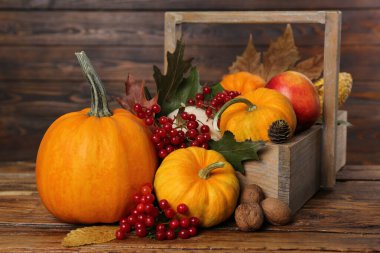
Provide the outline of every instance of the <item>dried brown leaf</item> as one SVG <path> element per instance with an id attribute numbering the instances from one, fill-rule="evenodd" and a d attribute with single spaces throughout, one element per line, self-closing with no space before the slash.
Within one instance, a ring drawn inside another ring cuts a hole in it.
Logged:
<path id="1" fill-rule="evenodd" d="M 268 51 L 264 53 L 263 57 L 264 73 L 263 78 L 268 81 L 277 74 L 287 70 L 295 65 L 295 64 L 300 58 L 298 50 L 295 44 L 292 30 L 291 25 L 288 24 L 282 36 L 278 37 L 275 41 L 271 42 L 269 46 Z"/>
<path id="2" fill-rule="evenodd" d="M 250 72 L 251 73 L 261 76 L 263 75 L 263 66 L 261 63 L 261 53 L 256 51 L 253 41 L 252 34 L 251 34 L 248 41 L 247 45 L 242 55 L 236 57 L 236 61 L 229 67 L 229 71 L 230 73 L 234 73 L 242 71 Z"/>
<path id="3" fill-rule="evenodd" d="M 144 89 L 145 85 L 145 82 L 143 81 L 139 84 L 136 82 L 132 75 L 128 74 L 127 81 L 126 79 L 125 86 L 125 95 L 122 97 L 116 97 L 116 99 L 121 106 L 126 109 L 132 110 L 135 103 L 139 103 L 143 106 L 148 107 L 148 108 L 157 103 L 158 97 L 157 95 L 152 98 L 153 99 L 148 100 L 145 95 Z"/>
<path id="4" fill-rule="evenodd" d="M 321 77 L 323 70 L 323 55 L 321 54 L 309 58 L 305 60 L 299 61 L 300 56 L 294 40 L 293 32 L 290 24 L 288 24 L 283 34 L 274 41 L 270 43 L 268 50 L 262 53 L 256 51 L 251 34 L 246 48 L 241 56 L 237 56 L 235 61 L 229 68 L 229 73 L 235 73 L 241 71 L 246 71 L 260 76 L 267 81 L 279 73 L 289 70 L 297 71 L 304 74 L 312 80 L 315 80 Z"/>
<path id="5" fill-rule="evenodd" d="M 92 226 L 90 227 L 85 227 L 76 229 L 69 232 L 63 240 L 62 245 L 66 247 L 74 247 L 91 244 L 97 244 L 107 242 L 115 239 L 115 232 L 118 227 L 116 226 Z"/>
<path id="6" fill-rule="evenodd" d="M 315 56 L 311 57 L 296 64 L 297 65 L 291 69 L 293 70 L 302 73 L 312 80 L 315 80 L 321 77 L 323 70 L 323 55 L 322 53 Z"/>

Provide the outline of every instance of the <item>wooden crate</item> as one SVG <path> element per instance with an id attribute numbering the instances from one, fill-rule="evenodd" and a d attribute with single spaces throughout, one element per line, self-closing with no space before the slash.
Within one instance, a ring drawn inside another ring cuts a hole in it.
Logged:
<path id="1" fill-rule="evenodd" d="M 244 164 L 246 174 L 237 173 L 242 187 L 249 184 L 257 184 L 261 186 L 266 196 L 271 197 L 278 198 L 289 204 L 292 211 L 295 212 L 320 189 L 320 182 L 321 172 L 320 168 L 321 154 L 322 127 L 316 125 L 306 131 L 301 133 L 293 138 L 290 142 L 283 144 L 275 144 L 269 143 L 266 147 L 260 154 L 260 161 L 251 161 Z M 338 137 L 337 142 L 339 149 L 337 158 L 336 171 L 340 170 L 345 165 L 346 153 L 346 139 L 347 125 L 340 125 L 337 130 Z M 347 121 L 347 111 L 338 111 L 338 120 Z"/>
<path id="2" fill-rule="evenodd" d="M 181 23 L 222 23 L 226 24 L 253 23 L 319 23 L 325 25 L 324 57 L 324 74 L 323 126 L 315 126 L 297 136 L 288 143 L 279 145 L 269 144 L 265 151 L 261 155 L 261 162 L 248 162 L 245 166 L 247 171 L 245 176 L 239 175 L 243 188 L 247 183 L 256 183 L 262 186 L 267 196 L 278 197 L 289 204 L 293 212 L 297 210 L 322 187 L 331 189 L 335 184 L 336 171 L 340 169 L 345 163 L 346 155 L 346 125 L 337 126 L 337 120 L 338 114 L 337 110 L 338 80 L 340 53 L 341 13 L 337 11 L 245 11 L 241 12 L 165 12 L 165 52 L 174 52 L 176 41 L 182 36 Z M 347 112 L 339 112 L 339 119 L 343 120 L 347 118 Z M 165 58 L 165 72 L 167 67 L 166 56 Z"/>

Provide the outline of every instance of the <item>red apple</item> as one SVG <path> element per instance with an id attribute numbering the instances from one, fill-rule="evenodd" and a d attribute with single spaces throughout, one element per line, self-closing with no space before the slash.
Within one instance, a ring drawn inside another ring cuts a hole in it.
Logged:
<path id="1" fill-rule="evenodd" d="M 296 115 L 297 119 L 297 127 L 296 132 L 308 129 L 316 122 L 320 115 L 320 105 L 318 93 L 309 78 L 302 74 L 298 72 L 292 71 L 286 71 L 275 76 L 270 80 L 266 86 L 268 88 L 273 89 L 278 91 L 287 97 L 290 101 L 292 105 Z"/>

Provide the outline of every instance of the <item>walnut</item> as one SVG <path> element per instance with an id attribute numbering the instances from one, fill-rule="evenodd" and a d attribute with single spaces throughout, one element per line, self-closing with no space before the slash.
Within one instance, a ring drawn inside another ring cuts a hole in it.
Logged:
<path id="1" fill-rule="evenodd" d="M 254 184 L 249 184 L 251 185 L 246 185 L 242 190 L 240 198 L 240 203 L 261 203 L 261 201 L 265 198 L 264 194 L 262 190 L 258 185 Z"/>
<path id="2" fill-rule="evenodd" d="M 253 231 L 257 230 L 262 226 L 264 219 L 263 213 L 261 208 L 259 204 L 255 203 L 243 203 L 238 206 L 235 211 L 235 219 L 236 223 L 240 230 L 245 231 Z"/>
<path id="3" fill-rule="evenodd" d="M 278 199 L 274 198 L 267 198 L 261 202 L 261 206 L 265 217 L 268 222 L 274 225 L 285 225 L 289 223 L 291 219 L 291 211 L 288 205 L 285 204 L 285 203 Z"/>

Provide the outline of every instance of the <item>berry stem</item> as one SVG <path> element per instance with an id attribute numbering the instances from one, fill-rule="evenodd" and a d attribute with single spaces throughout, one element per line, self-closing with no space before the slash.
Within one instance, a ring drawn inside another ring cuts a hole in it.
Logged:
<path id="1" fill-rule="evenodd" d="M 225 163 L 223 162 L 215 162 L 202 169 L 198 172 L 198 176 L 203 179 L 208 179 L 210 176 L 211 171 L 213 171 L 215 169 L 224 167 Z"/>
<path id="2" fill-rule="evenodd" d="M 109 108 L 105 90 L 99 77 L 93 67 L 89 59 L 83 50 L 80 52 L 75 54 L 79 62 L 83 72 L 91 86 L 91 108 L 88 114 L 89 116 L 104 117 L 108 117 L 113 115 Z"/>
<path id="3" fill-rule="evenodd" d="M 230 106 L 233 104 L 238 103 L 244 103 L 248 106 L 247 111 L 250 112 L 251 112 L 256 109 L 256 105 L 254 104 L 249 100 L 245 98 L 241 97 L 237 97 L 237 98 L 232 99 L 224 104 L 214 116 L 213 127 L 216 131 L 220 131 L 219 127 L 218 126 L 218 121 L 223 112 Z"/>

